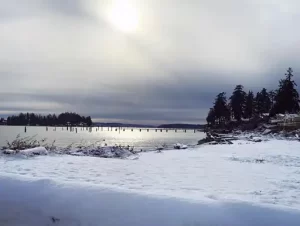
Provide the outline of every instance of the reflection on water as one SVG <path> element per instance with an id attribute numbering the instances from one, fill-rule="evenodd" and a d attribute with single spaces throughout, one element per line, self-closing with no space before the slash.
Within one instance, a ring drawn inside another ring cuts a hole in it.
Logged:
<path id="1" fill-rule="evenodd" d="M 118 144 L 119 145 L 128 145 L 133 146 L 137 149 L 149 150 L 165 144 L 170 148 L 176 143 L 179 143 L 191 145 L 195 145 L 199 139 L 203 138 L 204 133 L 192 130 L 187 130 L 186 132 L 183 130 L 159 130 L 153 129 L 125 128 L 125 130 L 116 128 L 111 129 L 107 127 L 103 129 L 95 127 L 91 131 L 81 128 L 77 128 L 77 134 L 75 127 L 73 131 L 71 131 L 66 128 L 56 127 L 58 128 L 48 127 L 48 131 L 46 131 L 46 127 L 27 127 L 27 133 L 24 132 L 24 126 L 0 126 L 0 146 L 6 145 L 6 141 L 12 141 L 19 133 L 21 137 L 32 136 L 36 135 L 38 139 L 47 138 L 49 143 L 55 140 L 56 145 L 61 147 L 69 145 L 73 143 L 79 143 L 84 142 L 93 143 L 98 141 L 112 145 Z"/>

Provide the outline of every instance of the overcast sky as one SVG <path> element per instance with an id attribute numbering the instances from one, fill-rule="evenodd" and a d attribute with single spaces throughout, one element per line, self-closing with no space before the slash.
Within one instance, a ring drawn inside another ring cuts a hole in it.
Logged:
<path id="1" fill-rule="evenodd" d="M 283 76 L 287 67 L 293 67 L 296 81 L 300 78 L 300 0 L 126 0 L 8 0 L 0 0 L 0 79 L 0 117 L 21 112 L 54 113 L 73 111 L 86 115 L 91 115 L 94 121 L 142 123 L 157 124 L 170 122 L 202 123 L 216 95 L 224 90 L 229 96 L 236 84 L 243 84 L 248 89 L 256 91 L 262 88 L 276 88 L 279 78 Z M 118 4 L 129 5 L 139 22 L 132 31 L 122 31 L 122 22 L 129 19 L 120 17 L 115 24 L 108 20 L 109 14 Z"/>

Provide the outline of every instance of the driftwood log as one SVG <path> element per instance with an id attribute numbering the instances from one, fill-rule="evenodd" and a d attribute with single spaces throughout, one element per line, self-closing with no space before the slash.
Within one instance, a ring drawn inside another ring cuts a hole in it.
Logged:
<path id="1" fill-rule="evenodd" d="M 206 135 L 206 137 L 198 141 L 198 145 L 207 144 L 215 145 L 218 144 L 233 144 L 232 141 L 234 140 L 238 140 L 238 138 L 237 137 L 221 135 L 219 134 L 207 132 Z"/>

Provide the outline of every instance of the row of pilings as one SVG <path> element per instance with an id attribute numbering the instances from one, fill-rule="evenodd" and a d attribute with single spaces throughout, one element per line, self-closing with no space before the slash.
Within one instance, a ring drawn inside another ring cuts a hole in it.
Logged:
<path id="1" fill-rule="evenodd" d="M 192 131 L 195 133 L 199 130 L 193 129 L 195 130 L 187 129 L 166 129 L 150 128 L 152 129 L 146 128 L 131 128 L 125 127 L 127 128 L 119 127 L 77 127 L 67 126 L 65 127 L 60 127 L 62 131 L 66 130 L 67 131 L 78 133 L 78 131 L 86 131 L 90 132 L 97 131 L 95 132 L 104 131 L 108 131 L 123 132 L 130 131 L 132 132 L 137 130 L 140 132 L 144 132 L 144 131 L 148 132 L 152 131 L 159 132 L 164 132 L 168 133 L 170 131 L 174 131 L 175 133 L 180 132 L 188 133 L 186 132 L 188 131 Z M 50 127 L 53 131 L 57 131 L 57 127 Z M 27 132 L 27 128 L 25 125 L 24 131 L 25 133 Z M 49 127 L 47 125 L 46 127 L 46 131 L 49 131 Z"/>

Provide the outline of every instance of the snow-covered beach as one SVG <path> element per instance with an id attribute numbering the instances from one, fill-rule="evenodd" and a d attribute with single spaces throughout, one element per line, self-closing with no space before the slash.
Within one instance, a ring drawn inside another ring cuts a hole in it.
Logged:
<path id="1" fill-rule="evenodd" d="M 62 156 L 40 156 L 32 158 L 12 157 L 0 157 L 0 226 L 42 225 L 143 225 L 276 225 L 298 225 L 300 221 L 300 141 L 274 140 L 265 142 L 257 143 L 249 143 L 245 141 L 237 141 L 232 145 L 203 145 L 193 149 L 164 151 L 160 153 L 152 152 L 139 154 L 139 159 L 133 160 L 107 159 L 88 157 Z"/>

